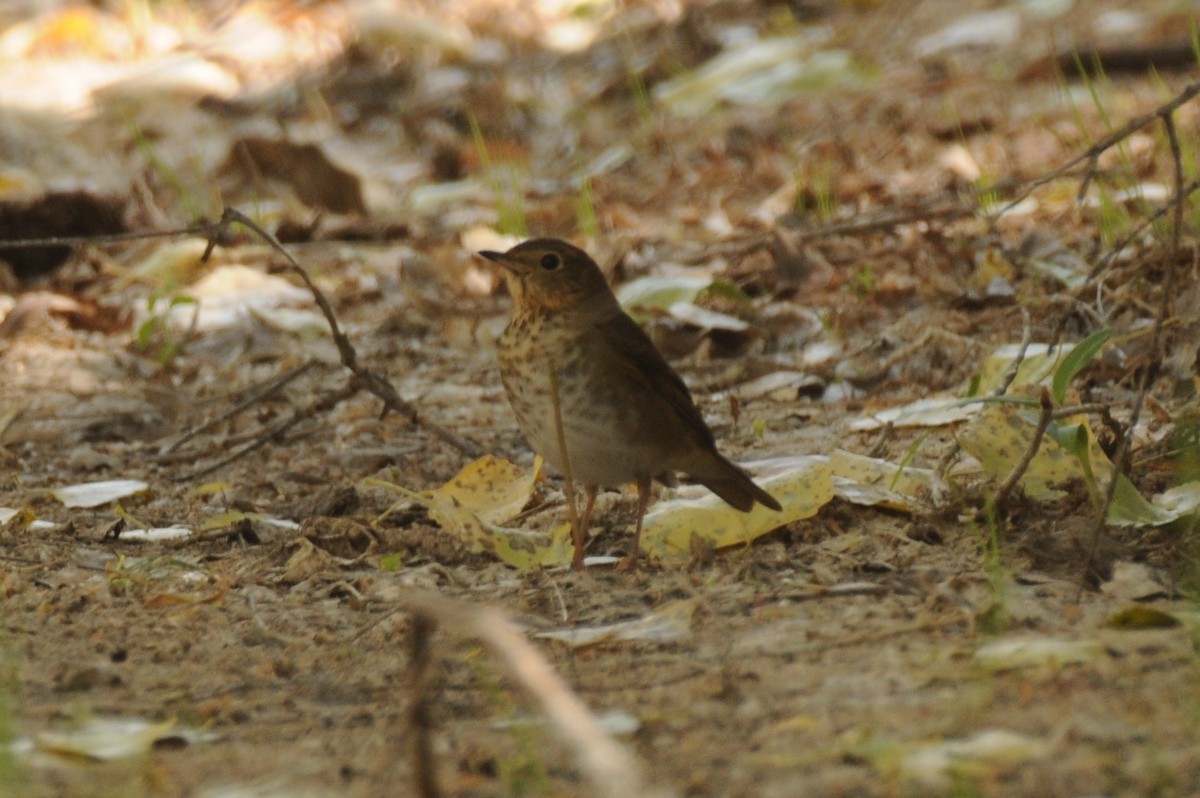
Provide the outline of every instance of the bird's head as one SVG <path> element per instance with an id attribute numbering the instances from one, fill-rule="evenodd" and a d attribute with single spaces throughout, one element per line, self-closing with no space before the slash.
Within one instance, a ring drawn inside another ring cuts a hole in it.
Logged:
<path id="1" fill-rule="evenodd" d="M 564 241 L 554 239 L 540 238 L 526 241 L 504 252 L 482 251 L 479 255 L 501 266 L 518 311 L 533 310 L 562 311 L 588 307 L 606 308 L 617 303 L 601 270 L 586 252 Z"/>

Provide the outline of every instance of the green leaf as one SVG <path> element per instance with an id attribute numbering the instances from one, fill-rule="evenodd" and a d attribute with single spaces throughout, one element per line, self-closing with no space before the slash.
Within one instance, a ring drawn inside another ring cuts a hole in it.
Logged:
<path id="1" fill-rule="evenodd" d="M 704 291 L 704 293 L 729 299 L 746 306 L 751 305 L 752 301 L 748 295 L 734 282 L 720 277 L 714 279 Z"/>
<path id="2" fill-rule="evenodd" d="M 1124 474 L 1117 474 L 1116 478 L 1117 482 L 1112 501 L 1106 517 L 1106 523 L 1117 526 L 1155 526 L 1164 524 L 1174 520 L 1170 512 L 1166 511 L 1146 500 Z"/>
<path id="3" fill-rule="evenodd" d="M 151 316 L 144 321 L 137 329 L 135 333 L 135 344 L 139 351 L 143 351 L 148 348 L 151 338 L 155 333 L 161 323 L 161 319 L 156 316 Z"/>
<path id="4" fill-rule="evenodd" d="M 1082 424 L 1068 425 L 1063 425 L 1052 421 L 1047 428 L 1047 434 L 1067 452 L 1078 457 L 1086 455 L 1088 451 L 1089 439 L 1086 427 Z"/>
<path id="5" fill-rule="evenodd" d="M 1067 388 L 1070 382 L 1087 364 L 1091 362 L 1115 331 L 1110 328 L 1105 328 L 1096 332 L 1077 344 L 1073 348 L 1065 357 L 1054 373 L 1052 383 L 1052 391 L 1056 404 L 1063 405 Z"/>

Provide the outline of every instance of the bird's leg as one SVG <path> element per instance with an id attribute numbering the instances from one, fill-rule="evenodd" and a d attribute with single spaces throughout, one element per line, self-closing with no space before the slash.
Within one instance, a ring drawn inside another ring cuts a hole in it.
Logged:
<path id="1" fill-rule="evenodd" d="M 637 518 L 634 537 L 629 553 L 618 562 L 616 569 L 620 571 L 630 571 L 636 569 L 640 546 L 640 540 L 644 518 L 651 494 L 651 479 L 638 480 L 637 487 L 638 500 L 637 507 Z"/>
<path id="2" fill-rule="evenodd" d="M 584 570 L 584 549 L 586 541 L 586 537 L 597 493 L 597 487 L 590 485 L 584 485 L 585 505 L 582 515 L 577 519 L 577 525 L 572 531 L 574 550 L 571 567 L 575 570 Z"/>

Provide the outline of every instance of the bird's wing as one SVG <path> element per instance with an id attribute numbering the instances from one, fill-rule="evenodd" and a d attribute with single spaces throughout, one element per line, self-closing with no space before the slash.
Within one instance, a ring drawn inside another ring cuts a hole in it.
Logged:
<path id="1" fill-rule="evenodd" d="M 612 350 L 613 358 L 605 358 L 600 362 L 609 362 L 642 391 L 660 398 L 666 405 L 661 422 L 671 427 L 677 424 L 707 450 L 715 446 L 714 436 L 704 420 L 684 382 L 668 364 L 639 325 L 624 312 L 619 312 L 596 324 L 594 341 L 597 346 L 606 346 Z"/>

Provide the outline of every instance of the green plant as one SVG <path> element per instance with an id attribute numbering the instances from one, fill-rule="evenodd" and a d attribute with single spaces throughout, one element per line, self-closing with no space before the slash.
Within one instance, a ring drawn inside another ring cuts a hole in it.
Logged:
<path id="1" fill-rule="evenodd" d="M 485 138 L 475 116 L 471 115 L 469 121 L 473 141 L 486 178 L 491 188 L 499 216 L 496 227 L 502 234 L 524 237 L 528 236 L 524 204 L 524 193 L 518 173 L 514 165 L 510 163 L 505 163 L 499 166 L 493 164 Z"/>
<path id="2" fill-rule="evenodd" d="M 1116 156 L 1105 172 L 1091 175 L 1098 202 L 1097 222 L 1102 242 L 1111 244 L 1121 239 L 1136 223 L 1130 205 L 1135 204 L 1145 206 L 1145 202 L 1135 200 L 1140 182 L 1134 159 L 1129 147 L 1128 138 L 1124 138 L 1113 146 Z M 1111 91 L 1111 84 L 1098 57 L 1086 69 L 1082 60 L 1076 53 L 1076 66 L 1096 112 L 1108 133 L 1114 133 L 1115 127 L 1107 106 L 1106 97 Z M 1095 142 L 1087 132 L 1080 113 L 1072 104 L 1075 111 L 1075 121 L 1086 141 Z M 1118 200 L 1118 193 L 1124 198 Z"/>
<path id="3" fill-rule="evenodd" d="M 1011 622 L 1007 607 L 1007 595 L 1008 579 L 1003 556 L 1003 522 L 998 508 L 994 499 L 989 499 L 986 504 L 984 517 L 985 525 L 978 533 L 984 569 L 987 576 L 989 601 L 976 616 L 976 622 L 980 631 L 986 634 L 999 634 L 1005 631 Z"/>
<path id="4" fill-rule="evenodd" d="M 868 263 L 862 263 L 854 270 L 848 283 L 848 287 L 860 301 L 868 301 L 874 298 L 877 284 L 872 265 Z"/>
<path id="5" fill-rule="evenodd" d="M 833 178 L 830 168 L 826 165 L 819 165 L 814 168 L 803 163 L 799 163 L 792 168 L 792 179 L 798 189 L 794 198 L 791 210 L 797 217 L 806 217 L 813 214 L 819 222 L 828 222 L 835 217 L 837 209 L 837 200 L 833 185 Z"/>
<path id="6" fill-rule="evenodd" d="M 1113 333 L 1108 329 L 1101 329 L 1077 344 L 1057 365 L 1051 376 L 1051 389 L 1044 408 L 1039 400 L 1026 397 L 999 396 L 965 400 L 1009 403 L 1026 407 L 1041 406 L 1039 414 L 1023 411 L 1016 416 L 1046 435 L 1077 462 L 1084 484 L 1101 523 L 1127 523 L 1132 524 L 1155 523 L 1157 511 L 1138 491 L 1128 477 L 1117 471 L 1102 455 L 1097 459 L 1098 446 L 1089 426 L 1084 422 L 1066 423 L 1060 418 L 1068 408 L 1063 407 L 1070 382 L 1097 356 Z M 1004 482 L 997 498 L 1000 503 L 1032 461 L 1033 453 L 1028 453 L 1019 466 Z M 1110 488 L 1104 480 L 1113 479 L 1111 502 L 1105 506 Z M 1028 446 L 1042 446 L 1041 436 L 1036 434 Z"/>
<path id="7" fill-rule="evenodd" d="M 152 352 L 159 367 L 164 369 L 170 366 L 181 350 L 198 317 L 199 306 L 195 298 L 180 294 L 173 294 L 166 296 L 151 294 L 147 300 L 148 317 L 137 327 L 134 336 L 134 344 L 139 352 L 148 353 Z M 171 324 L 170 315 L 176 307 L 193 306 L 195 311 L 188 332 L 180 332 Z"/>
<path id="8" fill-rule="evenodd" d="M 638 67 L 636 61 L 636 47 L 629 32 L 625 31 L 622 37 L 621 49 L 627 84 L 639 122 L 639 133 L 643 139 L 649 139 L 655 132 L 656 124 L 653 103 L 642 72 Z"/>
<path id="9" fill-rule="evenodd" d="M 818 219 L 822 222 L 828 222 L 836 216 L 837 204 L 836 197 L 832 185 L 832 180 L 828 174 L 824 173 L 813 180 L 811 187 L 814 197 L 815 209 Z"/>
<path id="10" fill-rule="evenodd" d="M 1004 204 L 1003 199 L 994 184 L 994 179 L 990 176 L 981 176 L 975 184 L 976 195 L 982 211 L 989 216 L 997 212 Z"/>
<path id="11" fill-rule="evenodd" d="M 128 125 L 135 144 L 146 159 L 151 170 L 159 176 L 161 180 L 175 192 L 188 215 L 195 220 L 206 215 L 202 203 L 197 199 L 187 183 L 176 170 L 159 156 L 149 138 L 135 122 L 131 120 Z"/>
<path id="12" fill-rule="evenodd" d="M 591 180 L 590 176 L 583 175 L 579 181 L 579 191 L 575 203 L 575 208 L 577 228 L 584 236 L 593 237 L 599 234 L 599 227 L 595 207 Z"/>
<path id="13" fill-rule="evenodd" d="M 1058 365 L 1052 377 L 1052 395 L 1056 403 L 1060 405 L 1065 401 L 1067 388 L 1072 380 L 1097 356 L 1114 332 L 1111 328 L 1105 328 L 1095 332 L 1074 346 Z"/>
<path id="14" fill-rule="evenodd" d="M 905 470 L 912 461 L 920 447 L 930 434 L 927 430 L 919 436 L 906 450 L 899 463 L 896 471 L 888 485 L 888 490 L 894 490 Z"/>

